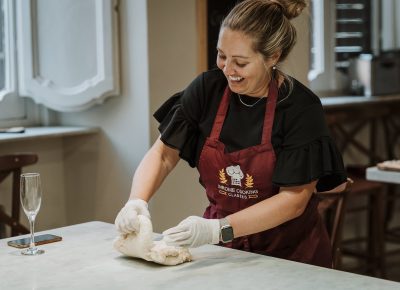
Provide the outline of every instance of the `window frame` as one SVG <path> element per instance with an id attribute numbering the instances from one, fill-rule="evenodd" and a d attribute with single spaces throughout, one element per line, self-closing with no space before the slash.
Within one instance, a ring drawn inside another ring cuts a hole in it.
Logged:
<path id="1" fill-rule="evenodd" d="M 0 92 L 0 102 L 6 97 L 13 96 L 17 96 L 17 72 L 16 67 L 17 63 L 16 58 L 16 38 L 15 15 L 15 2 L 11 0 L 3 0 L 4 18 L 4 38 L 3 42 L 4 52 L 4 72 L 5 76 L 4 83 L 4 88 Z"/>
<path id="2" fill-rule="evenodd" d="M 314 10 L 312 14 L 318 13 L 324 16 L 317 19 L 318 25 L 322 25 L 323 29 L 317 28 L 318 33 L 317 40 L 321 44 L 317 47 L 322 50 L 319 53 L 319 57 L 323 56 L 323 62 L 317 70 L 308 75 L 310 88 L 319 95 L 325 95 L 337 92 L 341 88 L 337 85 L 341 82 L 339 80 L 341 76 L 339 71 L 337 71 L 335 65 L 335 24 L 334 20 L 336 16 L 335 9 L 336 5 L 336 1 L 312 0 L 314 5 L 317 2 L 324 2 L 324 5 L 316 5 L 319 9 L 318 11 Z M 313 38 L 314 36 L 314 30 L 313 32 L 314 23 L 311 21 L 310 30 Z M 315 22 L 314 15 L 311 15 L 310 19 Z"/>
<path id="3" fill-rule="evenodd" d="M 0 117 L 0 127 L 22 126 L 35 125 L 40 121 L 39 106 L 28 100 L 19 96 L 18 91 L 17 65 L 16 28 L 16 4 L 14 0 L 3 0 L 4 18 L 4 56 L 4 75 L 5 73 L 4 87 L 0 92 L 0 98 L 1 106 L 0 113 L 3 113 Z M 13 110 L 17 106 L 21 109 Z"/>
<path id="4" fill-rule="evenodd" d="M 324 1 L 311 1 L 312 9 L 312 14 L 310 18 L 311 19 L 310 28 L 312 32 L 311 39 L 312 39 L 311 52 L 311 58 L 312 62 L 310 65 L 311 68 L 308 74 L 308 80 L 311 82 L 324 72 L 325 68 L 325 59 L 324 36 L 324 29 L 323 31 L 324 23 Z"/>

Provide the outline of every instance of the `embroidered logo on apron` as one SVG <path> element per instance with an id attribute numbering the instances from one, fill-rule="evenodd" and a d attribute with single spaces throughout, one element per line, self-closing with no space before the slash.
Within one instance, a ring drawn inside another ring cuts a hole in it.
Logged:
<path id="1" fill-rule="evenodd" d="M 254 183 L 253 177 L 246 173 L 246 178 L 244 174 L 239 165 L 233 165 L 228 167 L 220 169 L 218 175 L 219 179 L 218 190 L 219 193 L 227 196 L 233 198 L 247 199 L 252 198 L 258 198 L 258 189 L 253 189 Z M 227 174 L 230 178 L 230 182 L 229 184 Z M 242 180 L 244 177 L 244 183 L 242 186 Z"/>

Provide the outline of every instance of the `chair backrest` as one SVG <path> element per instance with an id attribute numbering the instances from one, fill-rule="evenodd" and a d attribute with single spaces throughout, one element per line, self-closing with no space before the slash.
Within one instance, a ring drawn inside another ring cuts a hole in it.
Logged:
<path id="1" fill-rule="evenodd" d="M 13 175 L 12 182 L 12 201 L 11 210 L 12 214 L 9 216 L 0 210 L 0 222 L 8 224 L 11 228 L 12 236 L 16 235 L 19 233 L 25 233 L 25 228 L 19 223 L 20 201 L 19 193 L 20 187 L 20 176 L 23 167 L 37 163 L 38 159 L 37 154 L 31 153 L 14 153 L 16 154 L 0 155 L 0 183 L 2 182 L 11 174 Z"/>
<path id="2" fill-rule="evenodd" d="M 11 173 L 13 173 L 21 170 L 22 167 L 34 164 L 38 161 L 38 157 L 36 154 L 30 153 L 14 153 L 16 154 L 1 155 L 0 158 L 0 182 L 1 182 Z"/>
<path id="3" fill-rule="evenodd" d="M 340 252 L 345 209 L 346 200 L 348 192 L 350 192 L 353 181 L 348 178 L 346 182 L 330 191 L 320 192 L 315 193 L 320 200 L 318 207 L 320 214 L 324 217 L 326 226 L 329 234 L 332 248 L 333 266 L 334 268 L 338 268 L 340 264 Z"/>

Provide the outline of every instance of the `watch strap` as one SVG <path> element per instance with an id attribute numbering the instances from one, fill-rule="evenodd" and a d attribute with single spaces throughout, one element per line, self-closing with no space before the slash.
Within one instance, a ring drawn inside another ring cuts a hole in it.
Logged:
<path id="1" fill-rule="evenodd" d="M 220 235 L 219 237 L 221 242 L 226 243 L 231 241 L 235 238 L 234 237 L 233 229 L 229 222 L 226 218 L 221 218 L 223 219 L 219 219 L 220 227 Z"/>

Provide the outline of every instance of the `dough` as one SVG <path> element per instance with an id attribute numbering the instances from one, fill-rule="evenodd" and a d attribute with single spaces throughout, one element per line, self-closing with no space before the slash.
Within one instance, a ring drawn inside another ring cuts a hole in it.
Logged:
<path id="1" fill-rule="evenodd" d="M 154 241 L 154 245 L 150 251 L 150 256 L 153 261 L 160 264 L 167 265 L 177 265 L 185 262 L 189 262 L 192 260 L 192 256 L 187 248 L 177 247 L 171 246 L 167 246 L 164 241 Z"/>
<path id="2" fill-rule="evenodd" d="M 187 248 L 167 246 L 164 241 L 153 241 L 153 228 L 150 219 L 140 214 L 138 217 L 140 228 L 138 233 L 133 233 L 125 235 L 121 235 L 115 239 L 113 245 L 115 249 L 123 254 L 133 257 L 135 257 L 165 265 L 177 265 L 186 262 L 191 261 L 191 255 Z"/>

